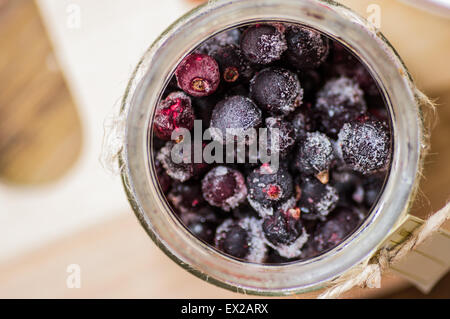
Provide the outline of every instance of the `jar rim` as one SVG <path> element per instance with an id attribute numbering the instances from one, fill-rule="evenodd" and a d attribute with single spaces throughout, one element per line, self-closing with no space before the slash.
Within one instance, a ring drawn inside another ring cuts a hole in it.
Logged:
<path id="1" fill-rule="evenodd" d="M 185 15 L 166 30 L 155 42 L 144 56 L 130 82 L 123 103 L 123 111 L 127 117 L 126 122 L 124 147 L 120 156 L 122 177 L 129 200 L 136 215 L 144 228 L 156 244 L 172 259 L 197 276 L 222 287 L 241 292 L 262 295 L 282 295 L 300 293 L 319 288 L 370 256 L 407 211 L 410 200 L 413 195 L 417 172 L 420 166 L 422 130 L 420 112 L 412 87 L 412 81 L 403 63 L 387 40 L 378 32 L 374 33 L 367 22 L 349 9 L 330 1 L 308 0 L 247 0 L 243 1 L 217 1 L 200 6 Z M 149 141 L 149 128 L 156 104 L 175 69 L 184 56 L 211 35 L 241 24 L 269 20 L 303 24 L 316 29 L 345 45 L 361 58 L 376 80 L 385 98 L 392 123 L 393 149 L 390 172 L 383 191 L 372 211 L 359 228 L 338 246 L 323 254 L 308 260 L 279 265 L 253 264 L 228 257 L 194 237 L 185 227 L 180 227 L 180 222 L 174 215 L 159 188 L 154 172 L 153 158 Z"/>

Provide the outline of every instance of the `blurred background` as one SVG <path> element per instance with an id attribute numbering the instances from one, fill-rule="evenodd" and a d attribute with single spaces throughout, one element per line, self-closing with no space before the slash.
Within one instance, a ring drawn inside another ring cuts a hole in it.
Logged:
<path id="1" fill-rule="evenodd" d="M 121 98 L 130 75 L 139 58 L 156 37 L 177 18 L 203 1 L 175 0 L 156 1 L 136 0 L 0 0 L 0 298 L 55 298 L 230 298 L 242 296 L 205 283 L 177 266 L 155 246 L 138 223 L 127 202 L 119 180 L 102 168 L 99 159 L 102 145 L 104 120 Z M 380 10 L 381 30 L 401 55 L 420 89 L 439 102 L 431 142 L 431 152 L 427 159 L 420 195 L 413 208 L 413 214 L 423 218 L 444 205 L 450 193 L 450 1 L 442 0 L 345 0 L 341 2 L 367 17 L 373 12 L 373 3 Z M 369 290 L 355 289 L 346 297 L 407 297 L 450 298 L 450 275 L 446 276 L 427 297 L 401 279 L 388 274 L 383 280 L 382 289 Z M 72 264 L 79 265 L 81 272 L 81 288 L 68 288 L 66 283 Z M 298 298 L 315 296 L 311 293 Z"/>

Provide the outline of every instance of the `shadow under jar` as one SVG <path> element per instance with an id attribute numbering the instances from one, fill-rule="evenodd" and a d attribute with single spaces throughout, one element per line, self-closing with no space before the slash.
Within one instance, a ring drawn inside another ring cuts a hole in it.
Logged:
<path id="1" fill-rule="evenodd" d="M 137 217 L 155 243 L 176 262 L 201 278 L 234 291 L 264 295 L 282 295 L 300 293 L 319 288 L 371 255 L 404 215 L 413 194 L 421 153 L 421 117 L 410 78 L 400 59 L 384 38 L 374 34 L 361 18 L 342 6 L 326 1 L 251 0 L 230 2 L 220 1 L 195 9 L 172 25 L 149 49 L 139 64 L 126 92 L 122 111 L 126 118 L 125 146 L 119 158 L 123 165 L 122 175 L 129 200 Z M 222 164 L 195 164 L 187 169 L 167 165 L 171 147 L 179 141 L 170 141 L 170 127 L 192 128 L 194 118 L 202 120 L 204 129 L 209 126 L 213 109 L 217 118 L 229 118 L 229 114 L 215 110 L 237 95 L 241 104 L 250 97 L 260 112 L 256 127 L 288 125 L 294 128 L 292 136 L 296 143 L 280 159 L 280 177 L 274 178 L 260 177 L 266 165 Z M 265 104 L 272 78 L 285 78 L 288 72 L 288 81 L 299 82 L 301 88 L 290 84 L 288 92 L 297 91 L 294 109 L 273 109 L 274 101 Z M 366 157 L 352 157 L 355 144 L 372 147 L 383 146 L 374 153 L 386 154 L 380 165 L 371 165 Z M 304 38 L 318 37 L 327 48 L 304 63 L 297 63 L 296 52 L 316 52 L 314 47 L 302 47 Z M 204 63 L 214 78 L 216 69 L 220 80 L 210 79 L 204 84 L 199 73 L 185 81 L 186 67 Z M 162 108 L 165 113 L 163 119 L 174 119 L 173 112 L 187 111 L 179 122 L 170 123 L 168 133 L 154 122 Z M 332 159 L 322 167 L 308 157 L 312 149 L 320 151 L 330 149 Z M 289 193 L 278 205 L 265 205 L 257 195 L 259 185 L 263 185 L 261 192 L 271 197 Z M 269 39 L 262 57 L 255 46 L 261 38 Z M 225 58 L 237 53 L 240 65 L 235 65 Z M 217 185 L 217 176 L 226 185 L 234 185 L 234 191 Z M 361 136 L 377 139 L 375 143 L 367 143 Z M 274 179 L 291 185 L 277 185 Z M 222 201 L 234 196 L 235 201 Z M 263 91 L 258 93 L 258 81 Z"/>

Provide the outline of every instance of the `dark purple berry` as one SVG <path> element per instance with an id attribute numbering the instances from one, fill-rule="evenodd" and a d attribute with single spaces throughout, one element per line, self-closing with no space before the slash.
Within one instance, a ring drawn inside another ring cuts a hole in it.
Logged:
<path id="1" fill-rule="evenodd" d="M 365 174 L 369 174 L 386 169 L 390 158 L 390 135 L 388 129 L 382 122 L 368 120 L 369 121 L 355 121 L 344 125 L 339 133 L 338 143 L 343 160 L 352 170 Z"/>
<path id="2" fill-rule="evenodd" d="M 193 164 L 191 163 L 185 163 L 183 162 L 179 163 L 175 163 L 172 159 L 171 155 L 171 151 L 175 144 L 170 140 L 159 152 L 157 155 L 157 160 L 159 160 L 162 164 L 165 169 L 166 173 L 172 178 L 179 181 L 183 182 L 189 180 L 194 175 Z"/>
<path id="3" fill-rule="evenodd" d="M 252 171 L 247 177 L 248 197 L 247 197 L 250 204 L 261 216 L 272 215 L 274 208 L 292 200 L 294 194 L 293 179 L 289 172 L 281 167 L 275 172 L 272 169 L 268 164 L 263 164 L 262 166 Z"/>
<path id="4" fill-rule="evenodd" d="M 170 140 L 173 131 L 182 128 L 189 130 L 193 129 L 194 121 L 194 113 L 189 96 L 182 92 L 173 92 L 166 97 L 166 99 L 162 100 L 158 105 L 155 112 L 154 123 L 154 129 L 157 137 L 164 140 Z"/>
<path id="5" fill-rule="evenodd" d="M 216 224 L 209 223 L 195 222 L 194 222 L 189 224 L 185 224 L 190 231 L 195 237 L 200 239 L 209 244 L 213 245 L 214 243 L 215 230 L 217 226 Z"/>
<path id="6" fill-rule="evenodd" d="M 188 224 L 185 223 L 185 224 L 195 237 L 199 238 L 204 241 L 210 244 L 214 242 L 215 229 L 217 225 L 213 223 L 196 221 L 197 222 L 192 222 Z"/>
<path id="7" fill-rule="evenodd" d="M 292 118 L 291 123 L 294 129 L 295 137 L 296 141 L 300 142 L 302 140 L 306 138 L 308 132 L 311 132 L 315 130 L 315 124 L 313 120 L 310 115 L 311 111 L 311 107 L 309 103 L 304 105 L 295 112 Z"/>
<path id="8" fill-rule="evenodd" d="M 219 241 L 218 245 L 220 249 L 229 254 L 238 258 L 244 258 L 248 254 L 249 250 L 249 239 L 246 230 L 237 225 L 232 225 L 227 231 L 225 236 Z"/>
<path id="9" fill-rule="evenodd" d="M 178 82 L 178 86 L 185 92 L 195 97 L 207 96 L 213 94 L 218 88 L 220 81 L 220 73 L 218 64 L 212 57 L 202 54 L 191 54 L 182 61 L 177 68 L 175 74 Z"/>
<path id="10" fill-rule="evenodd" d="M 244 202 L 247 195 L 247 189 L 243 175 L 239 171 L 223 166 L 219 166 L 214 168 L 206 174 L 202 181 L 202 190 L 204 198 L 210 205 L 221 208 L 225 211 L 229 211 L 232 209 L 237 207 L 240 203 Z"/>
<path id="11" fill-rule="evenodd" d="M 292 208 L 285 211 L 277 211 L 271 216 L 266 217 L 263 223 L 263 229 L 267 244 L 275 250 L 276 250 L 279 255 L 286 258 L 294 258 L 301 255 L 301 249 L 307 241 L 308 236 L 303 227 L 300 217 L 300 210 L 297 208 Z"/>
<path id="12" fill-rule="evenodd" d="M 323 184 L 314 178 L 304 177 L 306 178 L 302 178 L 297 190 L 299 199 L 298 206 L 302 213 L 302 218 L 311 220 L 320 219 L 324 219 L 336 206 L 339 200 L 338 191 L 332 186 Z"/>
<path id="13" fill-rule="evenodd" d="M 237 28 L 232 30 L 226 31 L 218 34 L 204 42 L 197 48 L 195 52 L 208 55 L 212 55 L 216 51 L 221 48 L 228 45 L 239 45 L 241 33 Z"/>
<path id="14" fill-rule="evenodd" d="M 292 26 L 287 28 L 285 35 L 286 37 L 288 47 L 286 53 L 286 57 L 292 66 L 298 69 L 305 69 L 316 68 L 324 62 L 328 56 L 329 50 L 329 40 L 318 32 L 307 28 L 295 26 Z"/>
<path id="15" fill-rule="evenodd" d="M 338 207 L 329 218 L 325 222 L 318 224 L 313 237 L 314 243 L 317 251 L 322 252 L 338 245 L 358 226 L 361 220 L 359 213 L 357 210 L 347 207 Z"/>
<path id="16" fill-rule="evenodd" d="M 300 216 L 300 211 L 295 217 L 291 214 L 278 211 L 273 214 L 273 215 L 266 218 L 263 223 L 263 229 L 265 237 L 270 242 L 275 245 L 284 244 L 290 244 L 294 242 L 302 233 L 303 226 L 299 218 Z"/>
<path id="17" fill-rule="evenodd" d="M 268 117 L 265 121 L 267 129 L 267 155 L 278 154 L 282 158 L 286 157 L 295 144 L 295 135 L 294 128 L 291 123 L 286 121 L 279 117 Z M 272 147 L 272 142 L 274 144 Z"/>
<path id="18" fill-rule="evenodd" d="M 215 134 L 213 137 L 214 139 L 226 143 L 226 130 L 230 128 L 233 129 L 239 129 L 246 130 L 259 127 L 262 122 L 262 112 L 251 99 L 243 96 L 233 96 L 225 99 L 218 103 L 214 108 L 212 114 L 210 125 L 211 128 L 215 128 L 220 132 L 222 136 Z"/>
<path id="19" fill-rule="evenodd" d="M 196 148 L 191 144 L 191 154 L 183 154 L 181 146 L 178 150 L 178 152 L 174 152 L 177 158 L 177 161 L 180 160 L 179 163 L 174 161 L 172 157 L 172 150 L 176 144 L 170 140 L 157 154 L 157 158 L 161 163 L 169 176 L 177 181 L 184 182 L 188 180 L 194 176 L 198 176 L 204 173 L 208 169 L 208 164 L 203 162 L 199 163 L 194 163 L 194 157 L 193 153 Z"/>
<path id="20" fill-rule="evenodd" d="M 171 190 L 167 196 L 170 201 L 175 209 L 181 213 L 185 213 L 192 212 L 196 210 L 205 205 L 205 201 L 203 197 L 200 184 L 196 181 L 191 182 L 181 183 L 174 183 Z"/>
<path id="21" fill-rule="evenodd" d="M 341 77 L 341 78 L 330 80 L 325 85 L 318 93 L 315 107 L 324 128 L 328 134 L 336 135 L 345 123 L 349 122 L 356 119 L 367 111 L 366 103 L 364 99 L 364 95 L 358 84 L 354 81 L 345 77 Z"/>
<path id="22" fill-rule="evenodd" d="M 172 183 L 172 181 L 165 171 L 161 163 L 157 158 L 155 161 L 155 168 L 157 177 L 163 193 L 165 193 L 169 190 Z"/>
<path id="23" fill-rule="evenodd" d="M 227 46 L 221 47 L 212 53 L 212 57 L 216 60 L 219 66 L 222 76 L 223 80 L 228 83 L 234 83 L 241 79 L 245 81 L 249 81 L 253 75 L 253 71 L 249 63 L 243 56 L 239 48 L 233 45 L 229 45 Z"/>
<path id="24" fill-rule="evenodd" d="M 260 263 L 265 260 L 267 252 L 267 248 L 264 243 L 264 239 L 262 231 L 261 221 L 252 217 L 248 217 L 236 221 L 229 219 L 225 220 L 216 230 L 215 242 L 215 246 L 222 251 L 237 258 L 244 259 L 251 262 Z"/>
<path id="25" fill-rule="evenodd" d="M 329 179 L 329 171 L 332 166 L 335 159 L 334 151 L 332 143 L 324 133 L 314 132 L 312 133 L 307 133 L 306 138 L 300 142 L 299 149 L 296 158 L 296 167 L 303 175 L 314 175 L 324 184 L 328 183 Z"/>
<path id="26" fill-rule="evenodd" d="M 277 68 L 266 68 L 255 75 L 255 76 L 250 83 L 250 95 L 257 105 L 272 114 L 277 115 L 286 115 L 290 113 L 302 104 L 303 95 L 303 91 L 300 85 L 297 75 L 285 69 Z"/>
<path id="27" fill-rule="evenodd" d="M 241 37 L 241 49 L 248 60 L 253 63 L 260 64 L 267 64 L 280 59 L 282 54 L 287 48 L 285 37 L 281 29 L 278 25 L 258 24 L 257 25 L 251 26 L 244 31 Z"/>

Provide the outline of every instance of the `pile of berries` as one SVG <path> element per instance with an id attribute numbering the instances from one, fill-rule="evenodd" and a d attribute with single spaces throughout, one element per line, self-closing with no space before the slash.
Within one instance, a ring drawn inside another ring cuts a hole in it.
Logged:
<path id="1" fill-rule="evenodd" d="M 382 188 L 391 159 L 391 138 L 386 107 L 374 80 L 364 66 L 345 48 L 317 31 L 298 25 L 278 23 L 258 23 L 224 32 L 204 42 L 181 62 L 156 109 L 153 123 L 153 147 L 156 155 L 154 161 L 161 188 L 178 217 L 194 235 L 225 253 L 239 259 L 259 263 L 281 263 L 310 258 L 318 255 L 338 245 L 358 227 L 376 201 Z M 212 127 L 217 129 L 211 138 L 217 142 L 224 143 L 226 129 L 268 128 L 267 154 L 276 152 L 280 158 L 279 168 L 275 171 L 272 166 L 257 159 L 253 162 L 223 164 L 198 161 L 175 163 L 172 157 L 175 145 L 180 142 L 176 137 L 179 129 L 193 130 L 194 120 L 201 120 L 205 129 Z M 274 128 L 279 132 L 279 143 L 275 149 L 269 145 Z"/>

